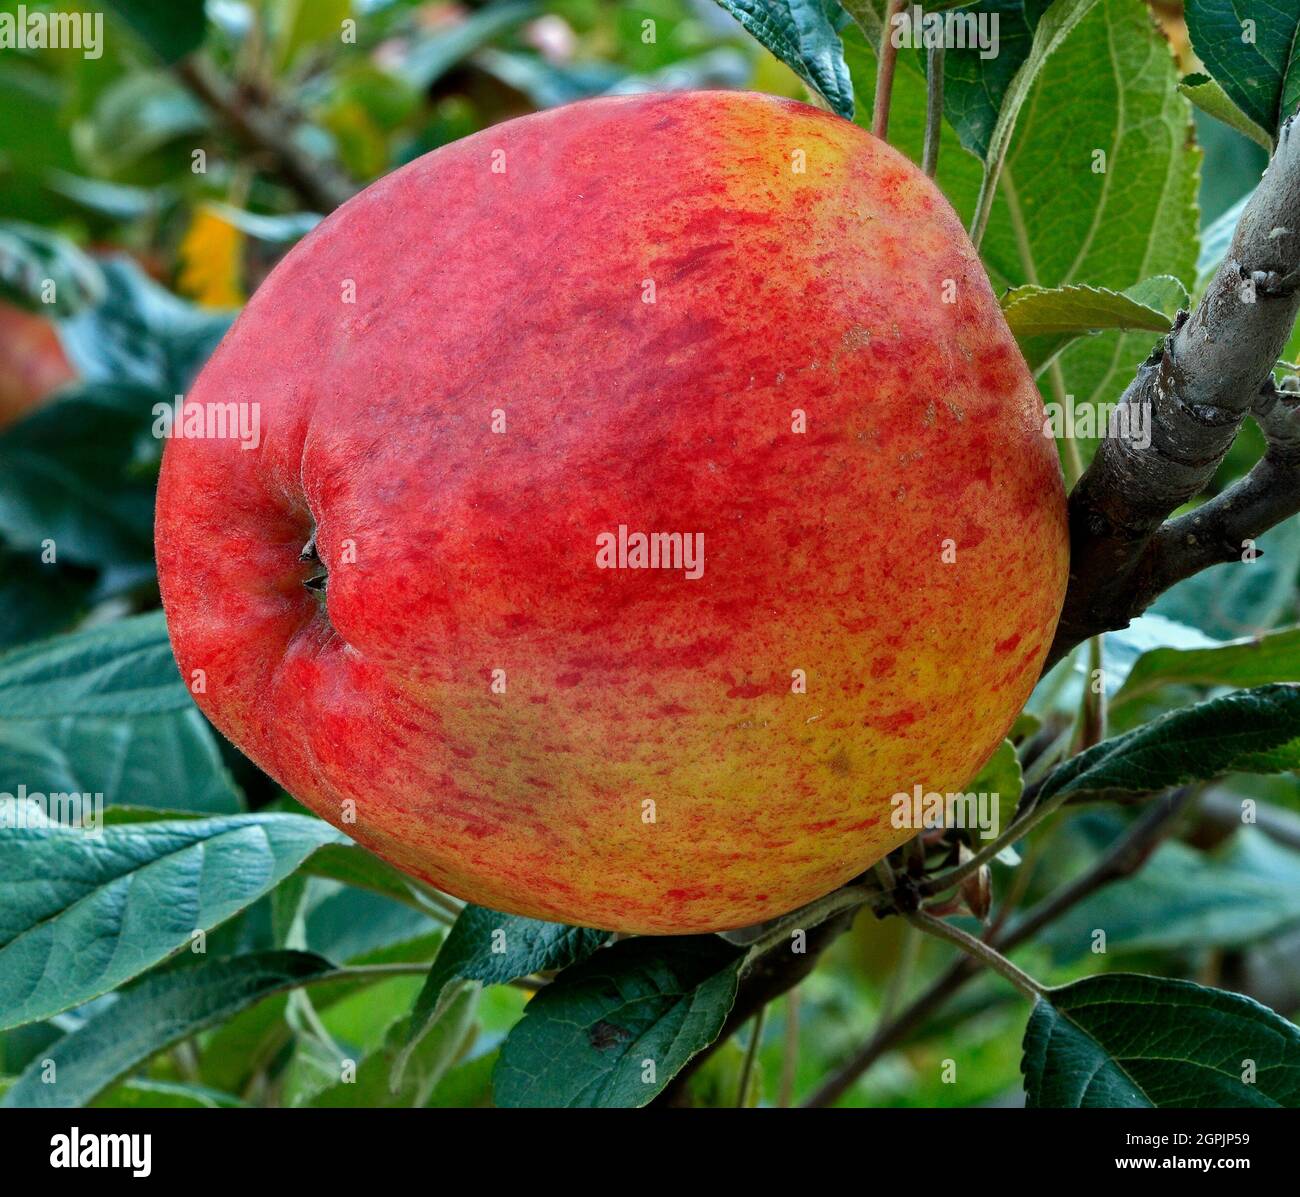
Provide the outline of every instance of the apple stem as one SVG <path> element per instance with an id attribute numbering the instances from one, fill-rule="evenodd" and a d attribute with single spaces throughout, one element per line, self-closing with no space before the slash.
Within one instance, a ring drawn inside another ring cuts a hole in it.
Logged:
<path id="1" fill-rule="evenodd" d="M 1047 995 L 1046 987 L 1019 968 L 989 944 L 950 924 L 923 911 L 908 916 L 909 923 L 919 929 L 951 943 L 976 960 L 1001 975 L 1033 1003 Z"/>

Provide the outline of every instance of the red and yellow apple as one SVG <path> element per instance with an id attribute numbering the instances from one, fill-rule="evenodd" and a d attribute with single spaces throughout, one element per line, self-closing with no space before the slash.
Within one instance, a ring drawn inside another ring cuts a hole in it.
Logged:
<path id="1" fill-rule="evenodd" d="M 186 398 L 186 410 L 256 405 L 260 437 L 172 438 L 166 449 L 158 500 L 157 559 L 171 636 L 183 675 L 215 724 L 262 767 L 327 820 L 408 873 L 484 906 L 557 921 L 660 934 L 723 930 L 777 916 L 856 876 L 913 832 L 891 823 L 891 796 L 969 780 L 998 744 L 1035 683 L 1060 608 L 1067 571 L 1066 509 L 1055 447 L 1041 430 L 1042 407 L 979 261 L 945 199 L 908 160 L 852 124 L 807 106 L 748 93 L 653 95 L 593 100 L 511 122 L 442 148 L 386 177 L 334 212 L 261 286 Z M 636 534 L 679 534 L 657 544 L 668 558 L 641 569 Z M 702 560 L 666 553 L 702 546 Z"/>

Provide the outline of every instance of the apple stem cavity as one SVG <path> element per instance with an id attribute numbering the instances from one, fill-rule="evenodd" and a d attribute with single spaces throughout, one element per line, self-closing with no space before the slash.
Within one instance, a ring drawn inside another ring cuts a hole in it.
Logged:
<path id="1" fill-rule="evenodd" d="M 300 562 L 311 563 L 320 568 L 313 570 L 311 575 L 304 580 L 303 586 L 314 594 L 323 602 L 325 592 L 328 580 L 328 571 L 321 560 L 317 548 L 316 530 L 314 527 L 299 556 Z"/>

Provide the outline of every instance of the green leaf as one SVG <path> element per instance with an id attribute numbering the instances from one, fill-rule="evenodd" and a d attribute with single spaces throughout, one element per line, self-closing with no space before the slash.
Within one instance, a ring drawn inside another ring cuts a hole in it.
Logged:
<path id="1" fill-rule="evenodd" d="M 424 92 L 460 62 L 536 12 L 536 4 L 522 0 L 499 0 L 486 5 L 447 28 L 436 30 L 415 41 L 399 68 L 403 79 L 416 90 Z"/>
<path id="2" fill-rule="evenodd" d="M 144 1109 L 177 1108 L 186 1109 L 247 1108 L 248 1103 L 229 1093 L 204 1086 L 138 1077 L 130 1079 L 102 1093 L 93 1103 L 95 1107 L 119 1109 Z"/>
<path id="3" fill-rule="evenodd" d="M 204 819 L 123 824 L 92 834 L 61 826 L 0 829 L 0 1029 L 42 1019 L 90 1000 L 144 972 L 190 943 L 196 931 L 213 929 L 285 880 L 319 846 L 345 838 L 322 820 L 295 815 L 251 814 Z"/>
<path id="4" fill-rule="evenodd" d="M 1221 643 L 1197 628 L 1149 612 L 1131 621 L 1129 627 L 1106 635 L 1103 676 L 1106 696 L 1110 701 L 1111 711 L 1115 711 L 1115 698 L 1126 682 L 1135 664 L 1147 654 L 1164 649 L 1183 650 L 1212 648 Z M 1269 678 L 1264 681 L 1286 680 Z"/>
<path id="5" fill-rule="evenodd" d="M 153 612 L 0 654 L 0 793 L 85 794 L 103 794 L 103 802 L 210 813 L 233 813 L 240 808 L 240 795 L 222 761 L 217 740 L 176 670 L 162 612 Z"/>
<path id="6" fill-rule="evenodd" d="M 0 143 L 4 148 L 4 170 L 0 172 L 0 211 L 8 216 L 44 223 L 61 214 L 65 207 L 52 197 L 44 181 L 49 171 L 76 169 L 75 154 L 66 130 L 66 90 L 55 73 L 41 70 L 12 53 L 0 53 Z"/>
<path id="7" fill-rule="evenodd" d="M 1067 345 L 1082 336 L 1108 330 L 1169 332 L 1174 314 L 1187 302 L 1187 291 L 1175 277 L 1163 275 L 1121 292 L 1079 283 L 1050 289 L 1029 284 L 1011 289 L 1002 299 L 1003 312 L 1032 370 L 1037 373 Z"/>
<path id="8" fill-rule="evenodd" d="M 428 908 L 416 895 L 412 879 L 355 843 L 325 845 L 303 865 L 303 873 L 341 882 L 346 885 L 370 891 L 425 912 Z"/>
<path id="9" fill-rule="evenodd" d="M 1048 777 L 1040 792 L 1040 802 L 1061 794 L 1113 791 L 1152 792 L 1193 781 L 1211 779 L 1232 771 L 1272 773 L 1300 767 L 1300 684 L 1280 684 L 1239 691 L 1167 714 L 1128 733 L 1105 741 L 1058 766 Z"/>
<path id="10" fill-rule="evenodd" d="M 1079 283 L 1123 293 L 1145 279 L 1168 274 L 1188 285 L 1194 277 L 1199 219 L 1197 196 L 1200 153 L 1190 135 L 1190 104 L 1176 92 L 1176 72 L 1168 47 L 1141 0 L 1098 0 L 1046 63 L 1020 115 L 981 252 L 996 287 L 1032 284 L 1053 289 Z M 1153 345 L 1152 333 L 1114 330 L 1067 345 L 1058 359 L 1063 390 L 1081 405 L 1116 401 Z"/>
<path id="11" fill-rule="evenodd" d="M 184 392 L 230 326 L 233 317 L 228 313 L 212 313 L 182 301 L 152 281 L 130 258 L 115 258 L 102 263 L 107 292 L 103 303 L 60 323 L 60 336 L 80 375 L 88 381 L 133 386 L 167 399 Z"/>
<path id="12" fill-rule="evenodd" d="M 1124 292 L 1147 278 L 1169 274 L 1187 284 L 1194 278 L 1199 217 L 1197 205 L 1199 151 L 1190 135 L 1190 103 L 1176 92 L 1177 75 L 1168 48 L 1140 0 L 1098 0 L 1042 67 L 1019 116 L 980 255 L 998 291 L 1026 284 L 1052 288 L 1078 283 Z M 1080 404 L 1116 401 L 1153 344 L 1151 333 L 1110 330 L 1066 346 L 1058 358 L 1063 389 Z M 918 71 L 899 66 L 890 121 L 890 142 L 919 162 L 924 135 L 925 85 Z M 981 163 L 962 149 L 945 123 L 937 181 L 963 220 L 970 221 L 981 182 Z M 875 73 L 873 50 L 855 30 L 846 30 L 845 44 L 859 93 L 866 91 Z M 870 126 L 870 110 L 861 105 L 857 123 Z M 1097 149 L 1105 152 L 1105 171 L 1094 170 Z"/>
<path id="13" fill-rule="evenodd" d="M 480 993 L 478 985 L 458 986 L 439 1020 L 412 1050 L 405 1046 L 405 1019 L 398 1019 L 389 1030 L 382 1049 L 362 1059 L 351 1082 L 339 1082 L 312 1096 L 305 1104 L 314 1107 L 349 1108 L 423 1107 L 448 1070 L 462 1058 L 473 1042 L 477 1031 L 476 1017 Z M 397 1063 L 399 1056 L 405 1058 L 402 1066 Z"/>
<path id="14" fill-rule="evenodd" d="M 413 1009 L 408 1030 L 406 1047 L 395 1065 L 399 1076 L 410 1053 L 442 1016 L 451 1000 L 462 986 L 453 983 L 504 984 L 537 972 L 565 969 L 589 957 L 609 940 L 611 933 L 504 914 L 470 904 L 461 911 L 437 957 Z"/>
<path id="15" fill-rule="evenodd" d="M 274 58 L 278 69 L 283 70 L 292 64 L 302 50 L 318 46 L 338 45 L 341 39 L 343 21 L 352 15 L 352 0 L 274 0 L 269 12 L 272 38 L 275 47 Z"/>
<path id="16" fill-rule="evenodd" d="M 127 222 L 157 215 L 163 206 L 176 198 L 174 189 L 163 185 L 153 188 L 112 183 L 56 169 L 49 172 L 45 180 L 50 190 L 67 197 L 83 207 L 118 221 Z"/>
<path id="17" fill-rule="evenodd" d="M 209 961 L 172 969 L 147 977 L 33 1060 L 1 1103 L 10 1107 L 81 1107 L 152 1055 L 230 1017 L 269 995 L 331 974 L 336 966 L 316 954 L 284 951 Z M 48 1061 L 54 1062 L 53 1083 L 44 1083 Z"/>
<path id="18" fill-rule="evenodd" d="M 1058 962 L 1071 962 L 1090 953 L 1094 931 L 1104 930 L 1106 954 L 1148 951 L 1200 951 L 1209 947 L 1238 948 L 1275 935 L 1300 922 L 1300 854 L 1280 846 L 1256 829 L 1244 827 L 1213 853 L 1203 853 L 1177 842 L 1164 843 L 1137 875 L 1103 888 L 1057 921 L 1042 937 Z"/>
<path id="19" fill-rule="evenodd" d="M 218 202 L 208 202 L 208 209 L 234 227 L 256 239 L 270 243 L 283 244 L 298 241 L 324 219 L 320 214 L 312 212 L 296 212 L 273 215 L 253 213 Z"/>
<path id="20" fill-rule="evenodd" d="M 641 1107 L 654 1098 L 689 1060 L 717 1037 L 734 1002 L 745 951 L 712 936 L 672 938 L 639 937 L 623 940 L 564 973 L 532 999 L 505 1043 L 494 1074 L 494 1102 L 501 1107 Z"/>
<path id="21" fill-rule="evenodd" d="M 627 75 L 605 89 L 603 95 L 624 95 L 648 92 L 698 90 L 729 90 L 744 89 L 753 85 L 754 65 L 750 57 L 733 47 L 722 47 L 687 59 L 678 60 L 649 73 Z"/>
<path id="22" fill-rule="evenodd" d="M 1157 599 L 1150 610 L 1195 627 L 1218 639 L 1227 640 L 1264 634 L 1294 609 L 1300 561 L 1300 521 L 1291 518 L 1258 538 L 1259 555 L 1250 561 L 1230 562 L 1210 567 L 1174 586 Z"/>
<path id="23" fill-rule="evenodd" d="M 311 899 L 303 920 L 305 942 L 284 945 L 309 949 L 346 964 L 378 950 L 420 939 L 438 927 L 427 913 L 363 890 L 340 886 L 336 892 L 320 897 L 317 890 L 335 888 L 319 881 L 311 888 Z M 300 872 L 295 879 L 308 880 Z M 284 893 L 284 885 L 275 894 Z"/>
<path id="24" fill-rule="evenodd" d="M 983 157 L 992 163 L 1001 161 L 1009 146 L 1022 108 L 1034 83 L 1047 60 L 1098 0 L 1053 0 L 1033 26 L 1032 40 L 1024 57 L 1005 87 L 997 105 L 997 117 L 988 135 Z"/>
<path id="25" fill-rule="evenodd" d="M 854 116 L 854 91 L 839 34 L 848 20 L 836 0 L 715 0 L 719 5 L 733 15 L 741 26 L 824 98 L 834 112 L 848 119 Z"/>
<path id="26" fill-rule="evenodd" d="M 992 830 L 995 837 L 1013 821 L 1024 787 L 1024 777 L 1015 744 L 1009 739 L 1004 739 L 976 777 L 962 788 L 962 792 L 986 793 L 998 796 L 998 826 Z M 1018 863 L 1018 858 L 1013 849 L 1008 848 L 998 855 L 998 859 L 1008 864 Z"/>
<path id="27" fill-rule="evenodd" d="M 1187 76 L 1179 85 L 1179 91 L 1190 99 L 1202 111 L 1229 126 L 1271 152 L 1273 147 L 1272 135 L 1253 121 L 1235 104 L 1217 81 L 1205 75 L 1197 73 Z"/>
<path id="28" fill-rule="evenodd" d="M 85 573 L 53 563 L 43 565 L 33 553 L 15 553 L 0 544 L 0 651 L 65 631 L 84 615 L 89 604 L 90 581 Z"/>
<path id="29" fill-rule="evenodd" d="M 169 0 L 165 3 L 159 3 L 155 0 L 107 0 L 107 7 L 118 14 L 166 64 L 175 63 L 198 48 L 203 42 L 205 30 L 204 0 Z"/>
<path id="30" fill-rule="evenodd" d="M 9 547 L 38 555 L 52 542 L 59 561 L 88 567 L 149 563 L 153 559 L 152 533 L 157 464 L 161 457 L 161 442 L 151 436 L 154 396 L 135 387 L 100 383 L 75 383 L 0 433 L 0 524 Z"/>
<path id="31" fill-rule="evenodd" d="M 80 157 L 93 174 L 128 183 L 154 182 L 159 173 L 172 176 L 177 167 L 188 163 L 195 141 L 208 132 L 212 119 L 207 109 L 169 73 L 136 71 L 123 75 L 98 97 L 91 117 L 75 126 L 74 139 Z"/>
<path id="32" fill-rule="evenodd" d="M 1294 1107 L 1300 1105 L 1300 1029 L 1251 999 L 1177 980 L 1127 974 L 1106 974 L 1055 989 L 1035 1005 L 1026 1030 L 1022 1064 L 1028 1108 L 1205 1108 Z M 1253 1065 L 1255 1082 L 1243 1081 L 1243 1074 Z"/>
<path id="33" fill-rule="evenodd" d="M 157 285 L 129 258 L 111 258 L 102 264 L 107 290 L 104 302 L 60 323 L 60 332 L 65 348 L 81 376 L 89 383 L 103 383 L 134 387 L 167 402 L 185 391 L 231 324 L 232 315 L 207 311 L 186 303 Z"/>
<path id="34" fill-rule="evenodd" d="M 58 316 L 68 316 L 83 308 L 103 301 L 105 284 L 99 266 L 68 239 L 38 226 L 9 221 L 0 222 L 0 297 L 31 310 Z"/>
<path id="35" fill-rule="evenodd" d="M 956 38 L 947 38 L 944 59 L 944 115 L 954 128 L 963 147 L 983 160 L 988 157 L 992 135 L 1013 80 L 1033 50 L 1035 29 L 1051 0 L 982 0 L 950 15 L 949 20 L 962 22 L 997 16 L 997 34 L 993 53 L 987 54 L 974 44 L 955 45 Z M 908 44 L 917 46 L 920 40 L 909 23 L 912 36 Z M 911 22 L 910 9 L 905 7 L 901 17 Z M 1034 70 L 1021 84 L 1032 83 Z M 1046 58 L 1045 54 L 1038 59 L 1038 69 Z"/>
<path id="36" fill-rule="evenodd" d="M 1246 117 L 1271 135 L 1275 134 L 1283 120 L 1300 105 L 1300 9 L 1287 7 L 1276 0 L 1187 0 L 1184 13 L 1193 50 L 1209 72 Z"/>
<path id="37" fill-rule="evenodd" d="M 1145 654 L 1136 662 L 1123 686 L 1111 702 L 1117 707 L 1169 684 L 1245 687 L 1288 681 L 1300 677 L 1300 626 L 1268 634 L 1264 636 L 1197 648 L 1160 648 Z"/>

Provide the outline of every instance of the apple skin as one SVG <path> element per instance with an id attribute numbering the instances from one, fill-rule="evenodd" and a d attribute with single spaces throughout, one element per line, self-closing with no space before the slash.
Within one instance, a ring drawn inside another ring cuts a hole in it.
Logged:
<path id="1" fill-rule="evenodd" d="M 0 303 L 0 428 L 6 427 L 40 404 L 56 390 L 74 379 L 75 373 L 65 354 L 53 324 L 41 316 L 7 303 Z"/>
<path id="2" fill-rule="evenodd" d="M 166 445 L 156 515 L 162 595 L 178 664 L 213 723 L 307 806 L 392 863 L 452 894 L 501 911 L 628 932 L 675 934 L 733 928 L 777 916 L 846 882 L 913 834 L 891 825 L 891 796 L 916 785 L 946 793 L 968 781 L 1000 742 L 1036 681 L 1060 610 L 1067 573 L 1067 532 L 1061 471 L 1032 380 L 961 224 L 935 186 L 898 153 L 852 124 L 797 103 L 747 93 L 690 93 L 591 100 L 507 123 L 430 153 L 376 183 L 336 211 L 273 270 L 197 380 L 186 402 L 260 404 L 261 443 L 175 438 Z M 705 571 L 596 568 L 598 536 L 618 529 L 705 534 Z M 322 606 L 298 557 L 313 530 L 328 577 Z"/>

